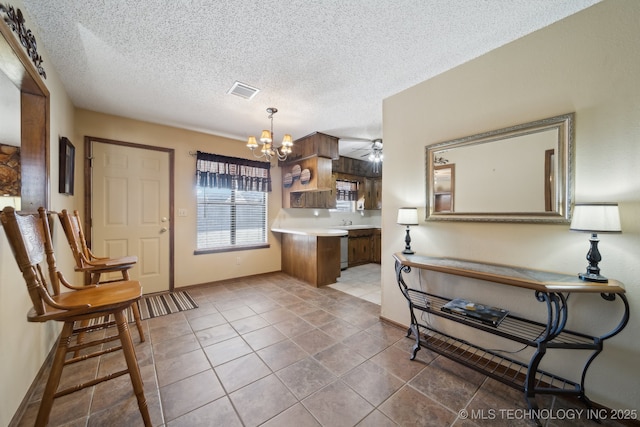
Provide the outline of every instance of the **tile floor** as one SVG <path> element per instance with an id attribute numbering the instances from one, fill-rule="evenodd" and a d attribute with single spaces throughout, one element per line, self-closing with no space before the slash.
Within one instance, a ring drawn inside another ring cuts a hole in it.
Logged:
<path id="1" fill-rule="evenodd" d="M 296 426 L 416 426 L 533 425 L 532 421 L 521 417 L 525 406 L 522 394 L 424 349 L 420 350 L 415 361 L 408 360 L 413 340 L 405 337 L 405 330 L 379 321 L 380 306 L 328 287 L 315 289 L 281 273 L 275 273 L 189 289 L 200 306 L 196 309 L 144 321 L 147 340 L 140 344 L 136 331 L 132 331 L 149 407 L 154 426 Z M 138 426 L 142 423 L 127 375 L 55 400 L 49 426 Z M 100 372 L 115 368 L 123 363 L 120 351 L 72 366 L 63 375 L 63 382 L 90 379 Z M 39 384 L 18 426 L 33 426 L 43 385 Z M 564 402 L 545 399 L 545 403 L 563 408 Z M 547 425 L 568 425 L 564 422 L 553 421 Z M 583 425 L 591 422 L 573 421 L 572 425 Z"/>
<path id="2" fill-rule="evenodd" d="M 328 286 L 332 288 L 371 302 L 381 306 L 381 273 L 379 264 L 370 263 L 346 269 L 341 271 L 341 276 L 337 279 L 337 283 Z"/>

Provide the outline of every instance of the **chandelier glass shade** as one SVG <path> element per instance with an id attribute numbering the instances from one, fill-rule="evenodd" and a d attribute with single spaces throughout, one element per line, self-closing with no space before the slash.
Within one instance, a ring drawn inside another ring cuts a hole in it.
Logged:
<path id="1" fill-rule="evenodd" d="M 269 113 L 268 117 L 270 120 L 270 129 L 262 131 L 258 141 L 255 136 L 249 136 L 246 145 L 252 152 L 256 158 L 265 158 L 269 161 L 274 157 L 281 161 L 286 160 L 287 157 L 292 151 L 293 142 L 290 134 L 284 134 L 280 147 L 276 147 L 273 143 L 273 115 L 278 111 L 277 108 L 270 107 L 265 110 Z"/>

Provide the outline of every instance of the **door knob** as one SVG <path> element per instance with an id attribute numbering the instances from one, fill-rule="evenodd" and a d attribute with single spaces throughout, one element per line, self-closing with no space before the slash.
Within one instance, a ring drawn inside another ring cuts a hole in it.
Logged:
<path id="1" fill-rule="evenodd" d="M 162 227 L 160 230 L 161 233 L 167 232 L 168 230 L 168 228 L 166 227 Z"/>

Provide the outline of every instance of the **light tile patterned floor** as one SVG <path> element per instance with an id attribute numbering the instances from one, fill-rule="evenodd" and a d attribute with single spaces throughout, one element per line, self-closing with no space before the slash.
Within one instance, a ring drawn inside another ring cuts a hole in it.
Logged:
<path id="1" fill-rule="evenodd" d="M 522 411 L 526 409 L 523 394 L 427 350 L 420 350 L 415 361 L 408 360 L 414 339 L 404 337 L 407 331 L 379 320 L 380 306 L 328 287 L 313 288 L 281 272 L 188 289 L 200 308 L 143 321 L 147 340 L 141 344 L 136 333 L 132 333 L 143 378 L 146 397 L 154 426 L 266 426 L 271 427 L 338 426 L 494 426 L 535 425 L 530 419 L 500 417 L 501 410 Z M 57 399 L 51 414 L 49 426 L 141 426 L 142 422 L 128 376 L 122 376 L 89 389 Z M 118 370 L 123 363 L 120 351 L 85 361 L 63 373 L 63 382 L 87 381 L 108 369 Z M 40 381 L 24 415 L 15 425 L 32 427 L 44 386 Z M 542 407 L 564 408 L 567 403 L 543 398 Z M 563 427 L 566 422 L 553 421 L 544 424 Z M 586 425 L 592 422 L 577 420 L 569 425 Z M 487 416 L 473 418 L 473 413 Z"/>
<path id="2" fill-rule="evenodd" d="M 345 269 L 341 271 L 341 275 L 335 284 L 329 285 L 332 288 L 371 302 L 381 306 L 381 277 L 380 264 L 371 263 Z"/>

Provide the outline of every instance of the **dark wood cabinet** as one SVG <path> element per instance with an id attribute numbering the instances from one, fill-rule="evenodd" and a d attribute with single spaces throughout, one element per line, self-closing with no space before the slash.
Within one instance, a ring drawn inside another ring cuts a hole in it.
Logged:
<path id="1" fill-rule="evenodd" d="M 338 138 L 319 132 L 315 132 L 311 134 L 294 141 L 291 154 L 288 156 L 287 160 L 280 164 L 286 164 L 311 157 L 322 157 L 336 160 L 339 158 L 338 145 Z"/>
<path id="2" fill-rule="evenodd" d="M 381 229 L 375 229 L 372 236 L 371 261 L 374 263 L 381 264 Z"/>
<path id="3" fill-rule="evenodd" d="M 332 173 L 332 164 L 334 160 L 339 158 L 338 151 L 338 138 L 317 132 L 295 141 L 291 153 L 286 161 L 280 163 L 283 179 L 282 208 L 321 208 L 328 209 L 336 207 L 335 192 L 335 177 Z M 300 177 L 300 171 L 306 171 L 310 172 L 310 179 L 303 181 Z"/>
<path id="4" fill-rule="evenodd" d="M 365 209 L 370 210 L 380 210 L 382 206 L 382 178 L 365 178 L 364 186 L 365 188 Z"/>
<path id="5" fill-rule="evenodd" d="M 371 162 L 350 158 L 340 157 L 339 160 L 334 160 L 332 164 L 332 172 L 337 175 L 339 179 L 358 182 L 358 198 L 364 198 L 365 202 L 364 208 L 367 210 L 379 210 L 382 206 L 382 177 L 380 172 L 375 173 Z"/>
<path id="6" fill-rule="evenodd" d="M 336 200 L 335 191 L 330 190 L 328 191 L 300 192 L 301 193 L 290 193 L 290 208 L 311 208 L 334 209 L 336 206 Z"/>
<path id="7" fill-rule="evenodd" d="M 348 261 L 348 266 L 350 267 L 373 262 L 376 263 L 380 263 L 381 255 L 381 234 L 379 229 L 372 228 L 368 229 L 349 230 L 348 245 L 349 254 Z"/>
<path id="8" fill-rule="evenodd" d="M 284 233 L 282 237 L 282 271 L 305 282 L 317 287 L 335 283 L 340 274 L 340 236 L 326 236 L 304 235 Z"/>
<path id="9" fill-rule="evenodd" d="M 335 175 L 331 175 L 331 190 L 303 192 L 292 192 L 288 194 L 290 205 L 282 207 L 299 208 L 313 208 L 332 209 L 336 208 L 336 179 Z"/>

